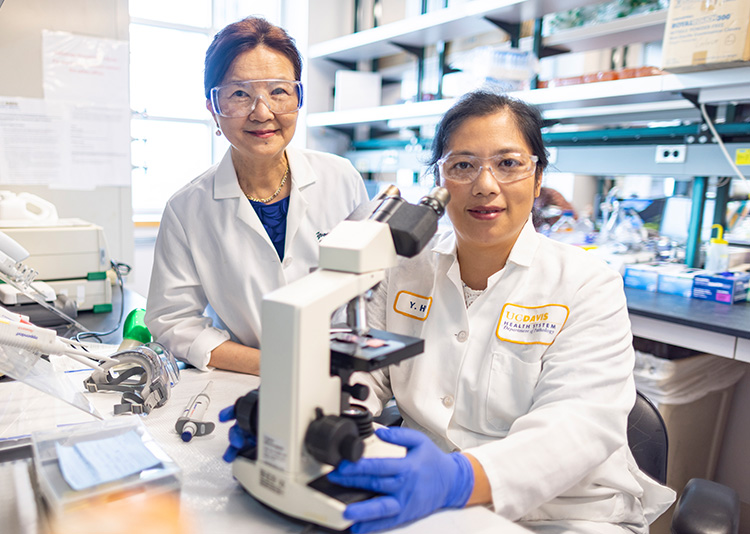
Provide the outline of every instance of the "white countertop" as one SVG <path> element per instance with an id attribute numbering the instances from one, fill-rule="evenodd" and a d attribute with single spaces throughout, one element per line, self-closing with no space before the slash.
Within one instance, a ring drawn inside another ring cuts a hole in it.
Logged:
<path id="1" fill-rule="evenodd" d="M 206 373 L 190 369 L 182 372 L 180 382 L 173 388 L 171 397 L 166 405 L 143 417 L 143 421 L 153 437 L 182 469 L 182 483 L 180 501 L 181 512 L 197 534 L 223 532 L 240 527 L 242 532 L 295 533 L 322 532 L 312 526 L 290 520 L 260 504 L 247 493 L 232 476 L 231 466 L 220 459 L 228 443 L 227 436 L 230 423 L 218 423 L 218 411 L 234 403 L 238 397 L 257 387 L 260 381 L 258 377 L 217 370 Z M 17 381 L 0 382 L 0 440 L 28 435 L 35 430 L 46 430 L 62 425 L 94 421 L 94 417 L 59 400 Z M 481 507 L 442 511 L 415 523 L 392 531 L 403 534 L 416 533 L 492 532 L 519 533 L 528 531 Z M 205 419 L 216 422 L 218 427 L 212 434 L 195 438 L 186 444 L 174 430 L 175 422 L 191 398 L 202 390 L 208 380 L 213 380 L 211 399 Z M 116 392 L 85 393 L 104 418 L 112 417 L 113 406 L 121 397 Z M 78 384 L 88 376 L 88 371 L 68 372 Z"/>

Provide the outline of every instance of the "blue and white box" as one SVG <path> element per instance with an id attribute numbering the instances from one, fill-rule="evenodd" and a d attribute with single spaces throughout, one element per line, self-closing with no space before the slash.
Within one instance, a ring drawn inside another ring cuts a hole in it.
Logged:
<path id="1" fill-rule="evenodd" d="M 694 276 L 693 283 L 692 298 L 708 300 L 728 304 L 746 301 L 750 284 L 750 273 L 741 273 L 728 272 L 724 273 L 704 273 Z"/>
<path id="2" fill-rule="evenodd" d="M 694 277 L 699 274 L 705 274 L 704 270 L 689 268 L 684 265 L 672 264 L 665 264 L 659 275 L 657 291 L 661 293 L 676 295 L 688 298 L 692 296 Z"/>
<path id="3" fill-rule="evenodd" d="M 623 277 L 625 287 L 655 292 L 657 290 L 659 273 L 656 265 L 645 263 L 643 264 L 631 264 L 625 265 Z"/>

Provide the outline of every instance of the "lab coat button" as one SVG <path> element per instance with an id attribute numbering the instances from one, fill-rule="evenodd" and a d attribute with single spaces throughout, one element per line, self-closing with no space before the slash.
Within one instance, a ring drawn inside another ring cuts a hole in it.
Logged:
<path id="1" fill-rule="evenodd" d="M 452 407 L 454 403 L 454 398 L 450 395 L 448 395 L 444 397 L 443 396 L 442 401 L 443 405 L 447 408 L 448 408 Z"/>
<path id="2" fill-rule="evenodd" d="M 283 261 L 283 265 L 284 267 L 288 267 L 292 262 L 292 258 L 290 257 L 286 257 Z"/>
<path id="3" fill-rule="evenodd" d="M 468 334 L 467 332 L 462 330 L 457 335 L 457 339 L 458 341 L 463 343 L 464 342 L 468 339 Z"/>

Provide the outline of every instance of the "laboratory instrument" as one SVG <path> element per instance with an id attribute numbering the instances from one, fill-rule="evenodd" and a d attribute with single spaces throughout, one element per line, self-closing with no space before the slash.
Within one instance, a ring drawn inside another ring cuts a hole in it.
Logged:
<path id="1" fill-rule="evenodd" d="M 111 311 L 112 301 L 112 285 L 106 274 L 111 267 L 103 227 L 76 218 L 48 220 L 0 220 L 0 230 L 27 250 L 26 263 L 34 268 L 37 273 L 36 278 L 50 285 L 56 294 L 65 294 L 76 300 L 78 311 L 91 310 L 95 312 Z"/>
<path id="2" fill-rule="evenodd" d="M 0 347 L 11 349 L 3 356 L 9 360 L 2 365 L 9 368 L 18 367 L 18 359 L 37 359 L 43 355 L 64 355 L 94 370 L 84 381 L 84 387 L 91 392 L 105 390 L 123 392 L 122 401 L 114 407 L 114 413 L 148 413 L 153 409 L 163 406 L 169 398 L 171 389 L 179 380 L 179 369 L 173 355 L 158 343 L 152 342 L 106 355 L 90 352 L 84 343 L 58 336 L 55 330 L 38 327 L 25 321 L 24 317 L 0 308 Z M 28 368 L 29 364 L 24 364 L 23 368 Z"/>
<path id="3" fill-rule="evenodd" d="M 21 294 L 59 317 L 72 328 L 82 331 L 87 330 L 66 312 L 54 305 L 55 296 L 55 291 L 46 285 L 34 281 L 37 275 L 37 271 L 22 263 L 29 255 L 28 251 L 14 239 L 0 230 L 0 281 L 3 281 L 15 290 L 15 295 Z M 8 295 L 8 289 L 4 287 L 0 294 Z"/>
<path id="4" fill-rule="evenodd" d="M 182 414 L 178 419 L 175 425 L 175 429 L 183 441 L 188 442 L 195 436 L 201 436 L 209 434 L 215 429 L 215 423 L 202 420 L 210 403 L 210 398 L 209 394 L 212 381 L 209 381 L 205 388 L 199 393 L 190 399 Z"/>
<path id="5" fill-rule="evenodd" d="M 11 320 L 0 320 L 0 345 L 26 350 L 39 354 L 58 354 L 67 356 L 91 368 L 98 368 L 97 360 L 112 360 L 107 356 L 96 356 L 85 350 L 81 343 L 67 338 L 58 337 L 56 331 L 39 327 L 25 322 L 15 322 Z M 4 310 L 4 315 L 12 313 Z"/>
<path id="6" fill-rule="evenodd" d="M 369 372 L 423 352 L 424 340 L 367 328 L 365 314 L 365 295 L 384 278 L 386 269 L 396 265 L 398 255 L 411 257 L 420 252 L 437 230 L 437 223 L 450 197 L 446 189 L 436 188 L 416 204 L 407 203 L 394 188 L 390 188 L 371 203 L 376 207 L 363 220 L 361 212 L 337 225 L 320 243 L 320 269 L 263 297 L 261 318 L 263 326 L 261 371 L 263 386 L 236 400 L 234 408 L 238 426 L 254 438 L 257 446 L 243 450 L 233 463 L 233 474 L 245 489 L 259 501 L 289 516 L 341 531 L 352 524 L 342 516 L 347 503 L 370 498 L 372 493 L 338 486 L 328 481 L 326 474 L 343 459 L 356 461 L 361 457 L 403 457 L 406 449 L 380 440 L 372 431 L 371 414 L 366 408 L 350 402 L 351 398 L 363 400 L 369 395 L 366 385 L 348 385 L 352 372 Z M 331 315 L 346 303 L 346 328 L 331 329 Z"/>

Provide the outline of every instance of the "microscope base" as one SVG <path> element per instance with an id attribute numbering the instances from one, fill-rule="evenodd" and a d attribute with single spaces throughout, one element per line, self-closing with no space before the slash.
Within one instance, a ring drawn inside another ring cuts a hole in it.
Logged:
<path id="1" fill-rule="evenodd" d="M 259 465 L 258 462 L 239 457 L 233 463 L 233 474 L 240 483 L 255 499 L 277 511 L 292 518 L 316 524 L 334 530 L 345 530 L 353 523 L 343 518 L 343 512 L 347 504 L 305 484 L 301 483 L 286 476 L 278 470 Z"/>

